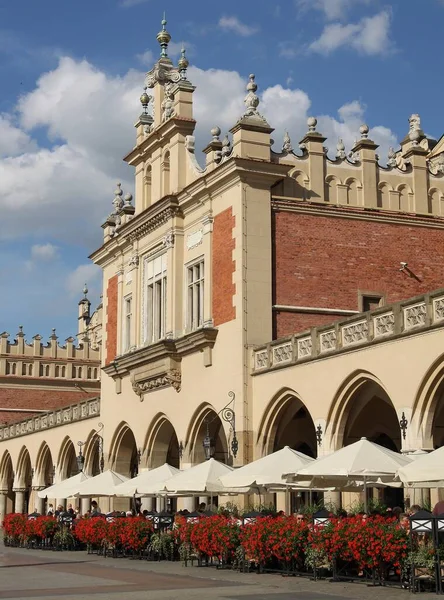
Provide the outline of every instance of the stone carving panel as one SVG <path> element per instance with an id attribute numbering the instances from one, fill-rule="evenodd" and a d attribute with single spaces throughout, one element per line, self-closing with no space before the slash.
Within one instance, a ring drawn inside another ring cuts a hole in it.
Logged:
<path id="1" fill-rule="evenodd" d="M 356 323 L 342 327 L 342 342 L 344 347 L 368 341 L 369 337 L 368 324 L 367 320 Z"/>
<path id="2" fill-rule="evenodd" d="M 324 332 L 320 334 L 320 353 L 331 351 L 336 349 L 337 345 L 337 338 L 335 329 L 330 331 Z"/>
<path id="3" fill-rule="evenodd" d="M 312 354 L 312 341 L 311 337 L 308 337 L 300 339 L 297 342 L 297 351 L 298 357 L 299 359 L 311 356 Z"/>
<path id="4" fill-rule="evenodd" d="M 292 344 L 293 343 L 290 342 L 274 347 L 273 348 L 273 365 L 280 364 L 290 362 L 292 358 Z"/>
<path id="5" fill-rule="evenodd" d="M 391 335 L 394 333 L 395 317 L 393 313 L 388 313 L 374 317 L 373 321 L 374 325 L 374 337 L 377 338 L 384 336 Z"/>
<path id="6" fill-rule="evenodd" d="M 436 322 L 444 320 L 444 298 L 438 298 L 433 300 L 433 321 Z"/>
<path id="7" fill-rule="evenodd" d="M 425 303 L 422 303 L 404 308 L 404 329 L 408 330 L 425 325 L 427 312 L 427 308 Z"/>
<path id="8" fill-rule="evenodd" d="M 262 350 L 255 352 L 255 368 L 258 369 L 262 369 L 268 367 L 268 351 L 266 350 Z"/>

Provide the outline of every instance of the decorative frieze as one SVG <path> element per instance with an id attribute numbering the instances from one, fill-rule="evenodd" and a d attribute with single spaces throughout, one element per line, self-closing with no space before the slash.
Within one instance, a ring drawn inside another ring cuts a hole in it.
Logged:
<path id="1" fill-rule="evenodd" d="M 320 334 L 320 349 L 321 353 L 331 351 L 336 349 L 337 345 L 337 337 L 336 332 L 334 329 Z"/>
<path id="2" fill-rule="evenodd" d="M 261 373 L 285 365 L 294 364 L 309 359 L 314 360 L 330 352 L 341 353 L 360 346 L 368 346 L 375 342 L 388 340 L 395 336 L 415 334 L 416 329 L 421 328 L 421 333 L 425 329 L 444 325 L 444 290 L 440 290 L 430 294 L 414 299 L 409 302 L 396 303 L 392 306 L 374 309 L 366 319 L 362 314 L 344 321 L 328 328 L 324 326 L 312 329 L 310 336 L 305 332 L 295 336 L 290 340 L 277 340 L 256 349 L 253 355 L 253 372 Z"/>
<path id="3" fill-rule="evenodd" d="M 142 382 L 132 381 L 132 387 L 135 393 L 139 396 L 142 402 L 144 394 L 161 388 L 170 386 L 174 388 L 176 392 L 179 392 L 181 388 L 181 373 L 178 369 L 174 369 L 157 377 L 152 378 Z"/>
<path id="4" fill-rule="evenodd" d="M 41 414 L 10 425 L 0 426 L 0 441 L 3 440 L 30 434 L 45 429 L 45 430 L 89 418 L 97 417 L 100 413 L 100 398 L 95 398 L 75 405 Z"/>
<path id="5" fill-rule="evenodd" d="M 406 330 L 422 326 L 424 326 L 426 322 L 427 308 L 425 302 L 404 308 L 404 329 Z"/>
<path id="6" fill-rule="evenodd" d="M 342 333 L 342 344 L 344 347 L 358 343 L 368 340 L 368 324 L 367 320 L 365 320 L 346 326 L 342 327 L 341 331 Z"/>

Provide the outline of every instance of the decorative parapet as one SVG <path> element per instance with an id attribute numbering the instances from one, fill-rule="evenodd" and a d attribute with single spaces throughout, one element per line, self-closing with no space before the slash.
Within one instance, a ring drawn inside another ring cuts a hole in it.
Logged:
<path id="1" fill-rule="evenodd" d="M 93 398 L 80 403 L 40 414 L 9 425 L 0 426 L 0 442 L 5 440 L 22 436 L 83 420 L 96 417 L 100 415 L 100 398 Z"/>
<path id="2" fill-rule="evenodd" d="M 358 347 L 366 347 L 395 338 L 407 336 L 444 326 L 444 288 L 429 294 L 383 307 L 369 312 L 360 314 L 332 324 L 313 328 L 309 332 L 305 331 L 288 338 L 280 339 L 254 349 L 253 374 L 259 374 L 268 371 L 353 350 Z"/>

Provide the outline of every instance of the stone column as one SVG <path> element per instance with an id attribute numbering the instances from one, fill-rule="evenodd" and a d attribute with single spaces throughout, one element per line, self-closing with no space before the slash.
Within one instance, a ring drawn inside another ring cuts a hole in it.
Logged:
<path id="1" fill-rule="evenodd" d="M 89 509 L 90 511 L 90 499 L 88 498 L 81 498 L 79 508 L 80 508 L 80 512 L 82 516 L 88 512 Z"/>
<path id="2" fill-rule="evenodd" d="M 25 504 L 25 490 L 21 488 L 19 489 L 12 490 L 15 492 L 15 501 L 14 512 L 17 513 L 22 513 L 24 512 Z"/>
<path id="3" fill-rule="evenodd" d="M 147 510 L 151 513 L 154 509 L 154 499 L 152 498 L 145 497 L 140 499 L 142 500 L 141 509 L 142 511 Z"/>
<path id="4" fill-rule="evenodd" d="M 7 492 L 5 491 L 0 491 L 0 528 L 6 514 L 6 506 Z"/>
<path id="5" fill-rule="evenodd" d="M 66 506 L 66 499 L 56 499 L 56 503 L 55 510 L 57 510 L 57 508 L 60 504 L 65 510 Z"/>
<path id="6" fill-rule="evenodd" d="M 45 488 L 37 487 L 33 489 L 34 493 L 34 497 L 35 509 L 36 507 L 38 513 L 42 515 L 44 514 L 45 510 L 45 499 L 38 496 L 38 491 L 39 491 Z"/>

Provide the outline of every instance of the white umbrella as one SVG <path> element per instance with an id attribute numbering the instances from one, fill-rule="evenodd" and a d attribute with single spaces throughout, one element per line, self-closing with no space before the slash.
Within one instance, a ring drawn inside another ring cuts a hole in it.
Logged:
<path id="1" fill-rule="evenodd" d="M 128 478 L 111 470 L 107 470 L 102 473 L 94 477 L 88 479 L 79 484 L 75 496 L 88 497 L 93 497 L 112 496 L 116 495 L 116 489 L 119 485 L 128 480 Z"/>
<path id="2" fill-rule="evenodd" d="M 232 471 L 233 468 L 212 458 L 202 463 L 180 472 L 167 481 L 163 488 L 158 488 L 157 492 L 162 492 L 173 493 L 177 495 L 204 493 L 227 493 L 232 490 L 227 490 L 220 480 L 220 477 Z"/>
<path id="3" fill-rule="evenodd" d="M 419 488 L 438 487 L 444 487 L 444 446 L 430 453 L 420 456 L 407 465 L 400 468 L 398 472 L 399 479 L 409 487 Z"/>
<path id="4" fill-rule="evenodd" d="M 282 478 L 285 474 L 298 472 L 302 468 L 315 460 L 314 459 L 302 453 L 296 451 L 285 445 L 284 448 L 250 463 L 231 472 L 221 477 L 221 481 L 224 486 L 232 488 L 239 487 L 263 486 L 264 487 L 285 487 L 289 484 Z"/>
<path id="5" fill-rule="evenodd" d="M 411 459 L 401 454 L 387 449 L 375 443 L 368 441 L 365 437 L 360 440 L 329 455 L 320 458 L 301 469 L 297 473 L 291 474 L 293 479 L 305 481 L 310 481 L 310 486 L 325 487 L 341 486 L 341 483 L 350 486 L 350 480 L 363 481 L 364 493 L 364 500 L 366 506 L 366 487 L 368 483 L 383 484 L 395 483 L 398 470 L 410 463 Z"/>
<path id="6" fill-rule="evenodd" d="M 81 483 L 89 478 L 89 476 L 82 472 L 81 472 L 76 475 L 62 481 L 38 492 L 38 498 L 47 498 L 66 499 L 75 495 Z"/>
<path id="7" fill-rule="evenodd" d="M 164 487 L 166 481 L 171 479 L 171 477 L 180 472 L 180 470 L 166 463 L 161 466 L 151 470 L 142 473 L 136 477 L 121 484 L 116 488 L 116 495 L 126 497 L 130 497 L 136 494 L 139 495 L 144 495 L 155 494 L 155 491 L 160 487 Z"/>

